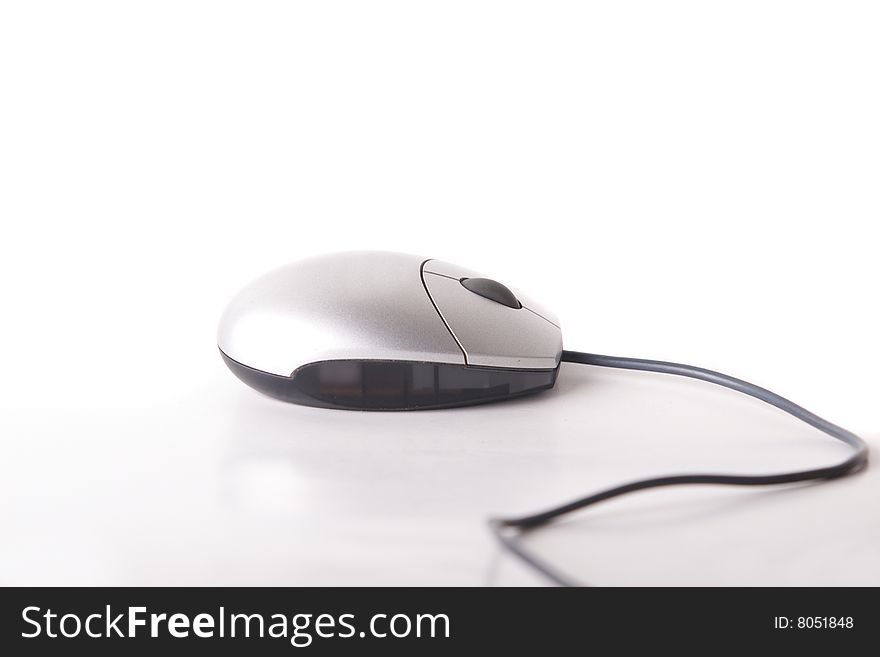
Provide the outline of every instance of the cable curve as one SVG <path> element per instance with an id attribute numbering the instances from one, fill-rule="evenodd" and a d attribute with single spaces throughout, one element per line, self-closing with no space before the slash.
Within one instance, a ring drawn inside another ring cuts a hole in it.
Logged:
<path id="1" fill-rule="evenodd" d="M 563 350 L 561 361 L 612 368 L 671 374 L 701 380 L 734 390 L 765 402 L 779 409 L 853 448 L 853 454 L 838 464 L 820 468 L 763 475 L 738 475 L 703 473 L 664 476 L 639 480 L 604 490 L 541 512 L 515 518 L 494 518 L 489 521 L 490 528 L 501 546 L 553 582 L 562 586 L 580 586 L 580 584 L 526 550 L 518 539 L 522 533 L 544 525 L 562 516 L 606 500 L 641 490 L 670 486 L 694 484 L 752 486 L 777 485 L 806 481 L 838 478 L 858 472 L 866 467 L 868 460 L 868 445 L 857 435 L 818 416 L 778 394 L 740 379 L 700 367 L 670 362 L 635 358 L 608 356 Z"/>

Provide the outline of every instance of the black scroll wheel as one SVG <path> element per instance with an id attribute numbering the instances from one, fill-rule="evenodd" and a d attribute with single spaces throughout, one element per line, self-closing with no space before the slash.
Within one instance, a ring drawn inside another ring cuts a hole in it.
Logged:
<path id="1" fill-rule="evenodd" d="M 521 309 L 522 305 L 512 292 L 504 285 L 496 281 L 486 278 L 464 278 L 460 280 L 463 287 L 478 295 L 506 306 L 515 309 Z"/>

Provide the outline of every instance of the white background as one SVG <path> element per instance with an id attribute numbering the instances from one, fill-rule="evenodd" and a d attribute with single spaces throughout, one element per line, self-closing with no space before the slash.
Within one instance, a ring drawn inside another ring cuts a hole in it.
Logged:
<path id="1" fill-rule="evenodd" d="M 499 553 L 483 525 L 487 515 L 529 512 L 634 477 L 693 470 L 761 472 L 834 462 L 846 453 L 835 441 L 734 393 L 665 377 L 564 365 L 556 391 L 510 404 L 415 414 L 361 414 L 295 407 L 261 397 L 226 372 L 215 346 L 216 322 L 227 300 L 254 276 L 297 258 L 338 250 L 375 248 L 417 253 L 459 263 L 523 290 L 559 314 L 567 349 L 685 361 L 729 372 L 779 391 L 880 446 L 877 229 L 880 212 L 880 10 L 870 2 L 397 2 L 47 2 L 5 3 L 0 10 L 0 190 L 3 372 L 0 378 L 0 584 L 532 584 L 541 580 Z M 880 468 L 848 480 L 790 490 L 669 490 L 611 502 L 529 538 L 530 547 L 571 575 L 595 584 L 880 584 Z"/>

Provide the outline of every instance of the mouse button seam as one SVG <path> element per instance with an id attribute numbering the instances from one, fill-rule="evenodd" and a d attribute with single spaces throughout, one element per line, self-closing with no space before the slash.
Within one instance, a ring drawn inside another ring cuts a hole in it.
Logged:
<path id="1" fill-rule="evenodd" d="M 462 354 L 464 366 L 468 366 L 468 356 L 462 344 L 451 328 L 446 318 L 444 317 L 430 291 L 425 278 L 425 273 L 441 276 L 432 272 L 425 272 L 424 266 L 433 259 L 427 259 L 421 263 L 419 271 L 420 279 L 424 290 L 430 302 L 443 324 L 458 347 Z"/>
<path id="2" fill-rule="evenodd" d="M 460 281 L 464 279 L 435 272 L 429 271 L 425 271 L 424 273 L 429 275 L 441 277 L 456 281 Z"/>
<path id="3" fill-rule="evenodd" d="M 432 258 L 425 261 L 422 266 L 423 272 L 450 279 L 459 281 L 463 278 L 459 276 L 455 276 L 437 271 L 431 265 L 427 264 L 433 262 L 449 265 L 450 263 L 444 263 L 434 258 Z M 456 265 L 450 265 L 453 269 Z"/>

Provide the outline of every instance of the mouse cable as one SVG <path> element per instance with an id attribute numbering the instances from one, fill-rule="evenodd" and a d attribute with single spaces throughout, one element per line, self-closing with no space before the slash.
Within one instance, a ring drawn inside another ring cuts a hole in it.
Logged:
<path id="1" fill-rule="evenodd" d="M 530 553 L 517 538 L 521 535 L 562 516 L 609 499 L 645 489 L 692 484 L 754 486 L 775 485 L 842 477 L 862 470 L 868 463 L 868 447 L 860 437 L 818 416 L 777 394 L 753 384 L 718 372 L 694 366 L 670 362 L 633 358 L 608 356 L 563 350 L 561 361 L 612 368 L 672 374 L 702 380 L 734 390 L 768 403 L 853 448 L 853 455 L 836 465 L 812 469 L 775 474 L 754 475 L 712 474 L 688 474 L 664 476 L 640 480 L 607 489 L 541 512 L 516 518 L 498 518 L 489 521 L 491 529 L 503 548 L 561 587 L 581 585 Z"/>

